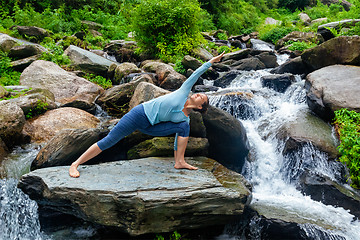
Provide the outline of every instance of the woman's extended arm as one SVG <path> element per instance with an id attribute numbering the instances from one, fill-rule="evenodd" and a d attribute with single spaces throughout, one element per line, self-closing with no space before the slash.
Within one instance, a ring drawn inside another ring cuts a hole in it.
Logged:
<path id="1" fill-rule="evenodd" d="M 205 63 L 200 67 L 194 71 L 191 75 L 182 85 L 180 89 L 190 92 L 191 89 L 201 75 L 210 67 L 212 63 L 217 62 L 219 62 L 225 53 L 224 51 L 223 53 L 215 57 L 214 57 L 209 61 Z"/>

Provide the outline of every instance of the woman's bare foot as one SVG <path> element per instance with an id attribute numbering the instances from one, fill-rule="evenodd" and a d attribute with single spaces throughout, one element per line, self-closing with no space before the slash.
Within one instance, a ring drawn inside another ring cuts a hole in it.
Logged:
<path id="1" fill-rule="evenodd" d="M 186 169 L 193 170 L 197 170 L 198 168 L 191 165 L 185 162 L 179 162 L 175 163 L 175 164 L 174 168 L 179 169 Z"/>
<path id="2" fill-rule="evenodd" d="M 69 175 L 74 178 L 78 178 L 80 175 L 79 171 L 78 171 L 76 166 L 75 165 L 71 165 L 69 171 Z"/>

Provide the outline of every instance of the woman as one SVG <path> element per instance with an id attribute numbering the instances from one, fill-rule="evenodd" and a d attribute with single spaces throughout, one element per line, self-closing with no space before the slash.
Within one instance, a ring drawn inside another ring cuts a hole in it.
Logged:
<path id="1" fill-rule="evenodd" d="M 112 146 L 135 130 L 139 130 L 144 133 L 154 136 L 165 136 L 176 133 L 174 147 L 175 168 L 180 169 L 184 169 L 196 170 L 197 168 L 185 162 L 184 156 L 189 136 L 190 129 L 189 122 L 189 115 L 192 110 L 205 112 L 209 104 L 208 98 L 205 94 L 197 93 L 188 98 L 191 89 L 201 75 L 215 62 L 219 62 L 223 56 L 225 52 L 218 56 L 214 57 L 199 68 L 185 81 L 179 89 L 171 93 L 154 99 L 139 105 L 135 107 L 121 118 L 116 125 L 105 138 L 94 144 L 85 151 L 76 161 L 72 163 L 69 171 L 70 177 L 79 177 L 80 175 L 77 169 L 79 165 L 91 159 Z"/>

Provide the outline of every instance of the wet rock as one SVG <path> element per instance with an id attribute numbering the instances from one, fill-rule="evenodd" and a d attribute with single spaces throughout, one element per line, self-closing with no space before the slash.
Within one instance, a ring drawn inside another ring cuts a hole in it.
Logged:
<path id="1" fill-rule="evenodd" d="M 360 67 L 355 66 L 334 65 L 325 67 L 311 73 L 306 77 L 307 101 L 309 108 L 319 116 L 326 121 L 331 121 L 334 116 L 334 111 L 343 108 L 360 112 L 360 100 L 357 96 L 360 91 L 359 79 L 360 73 Z"/>
<path id="2" fill-rule="evenodd" d="M 6 156 L 9 152 L 9 151 L 6 145 L 2 140 L 0 136 L 0 165 L 2 161 Z"/>
<path id="3" fill-rule="evenodd" d="M 27 44 L 23 45 L 20 45 L 12 47 L 9 52 L 9 57 L 17 59 L 21 59 L 29 57 L 36 55 L 41 55 L 42 53 L 47 51 L 45 48 L 38 44 Z"/>
<path id="4" fill-rule="evenodd" d="M 251 38 L 253 39 L 250 39 L 251 44 L 252 48 L 252 49 L 259 50 L 273 51 L 275 48 L 276 47 L 272 44 L 258 39 Z"/>
<path id="5" fill-rule="evenodd" d="M 205 49 L 203 48 L 196 48 L 192 49 L 192 51 L 193 55 L 197 57 L 206 62 L 207 61 L 209 61 L 213 56 L 212 54 Z"/>
<path id="6" fill-rule="evenodd" d="M 300 177 L 300 188 L 303 193 L 311 197 L 314 201 L 319 201 L 325 204 L 344 208 L 345 209 L 350 211 L 350 213 L 354 215 L 358 218 L 360 218 L 360 210 L 358 207 L 360 203 L 360 192 L 349 188 L 346 188 L 338 183 L 332 180 L 328 177 L 320 174 L 311 173 L 307 171 Z"/>
<path id="7" fill-rule="evenodd" d="M 112 81 L 115 85 L 120 83 L 123 78 L 132 73 L 140 73 L 141 71 L 135 64 L 126 62 L 118 65 L 117 66 L 115 70 L 113 81 Z"/>
<path id="8" fill-rule="evenodd" d="M 127 155 L 129 159 L 135 159 L 149 157 L 170 157 L 174 155 L 174 137 L 156 137 L 149 140 L 147 140 L 135 146 L 128 151 Z M 186 148 L 185 156 L 207 156 L 209 144 L 207 138 L 199 138 L 189 137 L 188 144 Z"/>
<path id="9" fill-rule="evenodd" d="M 0 50 L 4 52 L 7 52 L 16 45 L 18 44 L 16 40 L 8 35 L 4 34 L 1 34 L 0 37 Z"/>
<path id="10" fill-rule="evenodd" d="M 265 64 L 255 57 L 250 57 L 252 58 L 246 58 L 238 61 L 231 65 L 232 68 L 233 66 L 233 69 L 240 70 L 248 71 L 255 70 L 265 69 L 266 68 Z"/>
<path id="11" fill-rule="evenodd" d="M 279 66 L 277 62 L 277 58 L 274 52 L 263 52 L 255 56 L 265 65 L 266 68 L 274 68 Z"/>
<path id="12" fill-rule="evenodd" d="M 64 51 L 64 55 L 68 56 L 70 59 L 74 67 L 84 71 L 87 72 L 104 76 L 105 77 L 110 66 L 110 65 L 114 63 L 114 62 L 107 59 L 96 54 L 78 47 L 73 45 L 71 45 Z"/>
<path id="13" fill-rule="evenodd" d="M 225 88 L 226 87 L 239 75 L 239 72 L 235 71 L 230 71 L 220 78 L 214 81 L 214 86 L 219 87 Z"/>
<path id="14" fill-rule="evenodd" d="M 209 85 L 198 85 L 194 86 L 194 89 L 193 89 L 195 93 L 199 92 L 203 92 L 216 91 L 219 89 L 218 87 Z"/>
<path id="15" fill-rule="evenodd" d="M 44 142 L 48 141 L 57 134 L 60 130 L 67 129 L 85 129 L 94 128 L 98 126 L 99 120 L 94 116 L 82 110 L 68 107 L 64 107 L 48 111 L 44 114 L 36 118 L 28 120 L 24 128 L 25 131 L 30 135 L 32 140 L 38 142 Z"/>
<path id="16" fill-rule="evenodd" d="M 64 104 L 69 103 L 75 101 L 81 101 L 83 98 L 85 102 L 89 102 L 88 98 L 93 98 L 92 103 L 95 99 L 103 90 L 100 86 L 90 82 L 84 78 L 78 77 L 76 75 L 66 71 L 61 68 L 55 63 L 41 60 L 37 60 L 24 70 L 20 77 L 20 84 L 25 85 L 32 88 L 43 88 L 47 89 L 53 93 L 55 97 L 55 101 Z"/>
<path id="17" fill-rule="evenodd" d="M 131 99 L 129 104 L 129 108 L 131 109 L 140 104 L 163 95 L 170 93 L 170 91 L 168 91 L 159 87 L 158 87 L 153 84 L 146 82 L 142 82 L 137 85 L 137 86 Z"/>
<path id="18" fill-rule="evenodd" d="M 22 176 L 18 186 L 33 199 L 37 200 L 40 206 L 44 206 L 102 225 L 115 227 L 134 236 L 147 233 L 166 232 L 183 229 L 194 229 L 202 227 L 217 225 L 233 220 L 235 216 L 242 214 L 245 206 L 249 204 L 252 195 L 247 187 L 248 183 L 240 174 L 230 171 L 214 161 L 206 158 L 200 158 L 186 159 L 189 163 L 199 167 L 197 171 L 180 170 L 174 169 L 173 158 L 148 158 L 136 160 L 105 163 L 94 166 L 88 165 L 79 167 L 81 176 L 75 180 L 68 175 L 68 167 L 58 167 L 39 169 Z"/>
<path id="19" fill-rule="evenodd" d="M 231 69 L 230 67 L 224 64 L 220 63 L 213 63 L 212 68 L 217 71 L 224 72 L 230 71 Z"/>
<path id="20" fill-rule="evenodd" d="M 0 137 L 4 142 L 8 148 L 10 148 L 21 141 L 22 135 L 22 131 L 25 124 L 25 116 L 21 108 L 14 103 L 8 100 L 0 101 Z"/>
<path id="21" fill-rule="evenodd" d="M 95 143 L 105 136 L 109 131 L 105 129 L 93 128 L 88 129 L 68 129 L 60 130 L 40 151 L 31 165 L 31 170 L 42 168 L 58 166 L 70 166 L 72 162 L 73 162 L 93 144 Z"/>
<path id="22" fill-rule="evenodd" d="M 319 69 L 323 67 L 338 64 L 351 65 L 360 66 L 360 36 L 341 36 L 329 40 L 313 48 L 305 50 L 301 56 L 302 60 L 310 69 L 315 70 Z"/>
<path id="23" fill-rule="evenodd" d="M 45 29 L 33 26 L 14 26 L 14 27 L 19 33 L 21 35 L 25 36 L 25 35 L 29 37 L 34 37 L 39 41 L 46 37 L 49 37 L 50 35 Z"/>
<path id="24" fill-rule="evenodd" d="M 210 106 L 206 114 L 203 115 L 203 119 L 206 129 L 207 137 L 209 141 L 209 156 L 214 159 L 218 161 L 225 166 L 236 171 L 241 171 L 242 167 L 249 152 L 249 145 L 245 129 L 241 122 L 232 116 L 228 113 L 218 108 Z"/>
<path id="25" fill-rule="evenodd" d="M 189 114 L 190 122 L 190 136 L 193 137 L 202 138 L 206 138 L 206 128 L 203 121 L 202 114 L 198 112 L 193 111 Z"/>
<path id="26" fill-rule="evenodd" d="M 310 72 L 310 71 L 307 66 L 303 62 L 301 57 L 296 57 L 287 61 L 283 64 L 277 67 L 270 71 L 271 73 L 278 74 L 288 73 L 297 74 L 306 74 Z"/>
<path id="27" fill-rule="evenodd" d="M 261 83 L 263 87 L 267 87 L 273 89 L 278 92 L 284 93 L 289 86 L 294 82 L 295 82 L 295 76 L 291 74 L 287 73 L 288 74 L 284 74 L 280 75 L 280 74 L 264 76 L 260 78 Z"/>
<path id="28" fill-rule="evenodd" d="M 296 118 L 292 121 L 285 123 L 279 130 L 277 137 L 286 141 L 285 146 L 283 150 L 283 155 L 298 149 L 305 144 L 309 142 L 322 151 L 327 153 L 330 159 L 336 159 L 339 155 L 337 148 L 338 145 L 334 138 L 332 134 L 332 130 L 331 126 L 326 123 L 322 120 L 307 111 L 301 111 L 297 113 Z"/>
<path id="29" fill-rule="evenodd" d="M 228 60 L 240 60 L 245 58 L 249 55 L 251 50 L 249 49 L 243 49 L 241 50 L 225 54 L 224 55 L 222 59 L 222 62 L 224 62 Z"/>

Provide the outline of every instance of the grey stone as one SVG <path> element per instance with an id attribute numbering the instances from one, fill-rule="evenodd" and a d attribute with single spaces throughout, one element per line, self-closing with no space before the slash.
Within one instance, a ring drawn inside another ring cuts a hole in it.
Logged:
<path id="1" fill-rule="evenodd" d="M 96 165 L 79 166 L 81 176 L 76 179 L 70 177 L 68 173 L 68 166 L 39 169 L 22 176 L 18 186 L 41 206 L 51 206 L 62 212 L 102 225 L 115 227 L 134 236 L 147 233 L 170 232 L 183 229 L 193 229 L 222 224 L 232 220 L 243 213 L 244 209 L 251 201 L 251 195 L 247 181 L 240 175 L 225 168 L 211 159 L 203 158 L 196 158 L 186 159 L 190 163 L 200 168 L 196 171 L 174 169 L 174 163 L 172 158 L 147 158 L 137 160 L 113 162 Z"/>
<path id="2" fill-rule="evenodd" d="M 11 48 L 18 44 L 16 40 L 8 35 L 4 34 L 1 34 L 0 37 L 0 50 L 4 52 L 6 52 L 10 51 Z"/>

